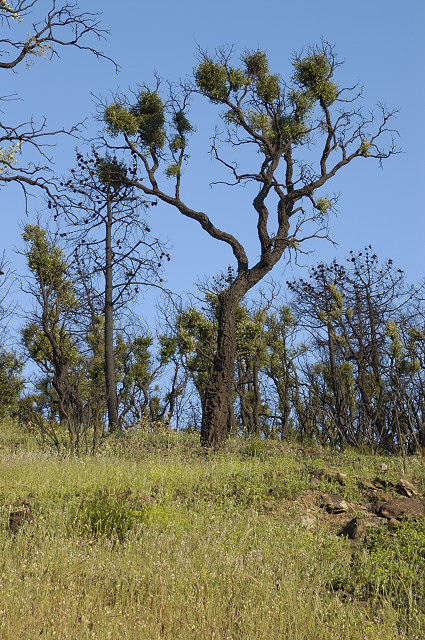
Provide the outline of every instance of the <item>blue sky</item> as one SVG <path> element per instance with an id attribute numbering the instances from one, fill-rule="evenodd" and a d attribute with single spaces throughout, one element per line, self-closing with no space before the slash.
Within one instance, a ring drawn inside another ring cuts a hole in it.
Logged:
<path id="1" fill-rule="evenodd" d="M 425 222 L 423 196 L 425 132 L 424 121 L 425 94 L 423 81 L 425 5 L 421 0 L 412 0 L 408 3 L 391 0 L 360 0 L 356 2 L 307 0 L 303 2 L 218 0 L 210 4 L 192 0 L 146 2 L 142 1 L 80 0 L 82 9 L 103 12 L 102 25 L 112 32 L 100 47 L 122 67 L 118 76 L 111 64 L 84 53 L 69 49 L 51 62 L 37 58 L 30 70 L 23 66 L 15 73 L 2 71 L 2 95 L 17 93 L 22 101 L 2 104 L 2 119 L 8 123 L 46 116 L 51 130 L 86 119 L 85 137 L 95 136 L 101 125 L 95 118 L 95 96 L 107 97 L 117 90 L 125 93 L 139 83 L 152 83 L 154 70 L 166 79 L 175 80 L 190 75 L 195 64 L 197 45 L 210 50 L 222 45 L 234 45 L 236 56 L 248 49 L 264 49 L 269 57 L 272 71 L 289 79 L 291 71 L 289 60 L 293 53 L 320 41 L 321 37 L 333 44 L 339 56 L 345 63 L 338 73 L 339 84 L 349 86 L 358 82 L 364 86 L 364 106 L 372 108 L 379 101 L 400 111 L 394 125 L 400 132 L 399 145 L 403 152 L 385 161 L 382 170 L 375 161 L 358 162 L 326 189 L 328 193 L 339 192 L 338 215 L 331 219 L 330 235 L 338 244 L 337 248 L 324 241 L 316 241 L 305 248 L 316 252 L 299 260 L 306 265 L 336 257 L 342 261 L 351 249 L 358 250 L 371 243 L 380 258 L 391 257 L 406 273 L 409 280 L 417 282 L 425 276 L 424 252 Z M 210 188 L 209 184 L 221 171 L 210 157 L 208 143 L 214 127 L 214 110 L 197 102 L 191 113 L 191 120 L 196 127 L 189 151 L 192 163 L 185 173 L 184 197 L 189 205 L 205 210 L 219 226 L 240 235 L 253 258 L 257 250 L 249 227 L 255 223 L 250 189 Z M 192 290 L 197 279 L 213 275 L 233 262 L 228 248 L 209 238 L 196 224 L 162 205 L 152 210 L 152 226 L 154 233 L 170 243 L 172 259 L 164 275 L 168 287 L 180 293 Z M 22 259 L 13 252 L 21 247 L 20 225 L 25 218 L 23 198 L 14 186 L 0 190 L 2 217 L 1 247 L 21 274 L 24 270 Z M 72 166 L 75 146 L 84 147 L 78 140 L 58 139 L 55 148 L 51 149 L 59 174 Z M 152 318 L 155 295 L 146 295 L 140 313 Z M 30 221 L 44 208 L 43 201 L 34 196 L 30 203 Z M 283 280 L 304 274 L 300 266 L 286 267 Z M 282 278 L 285 262 L 272 272 L 276 280 Z M 40 0 L 40 7 L 50 3 Z"/>

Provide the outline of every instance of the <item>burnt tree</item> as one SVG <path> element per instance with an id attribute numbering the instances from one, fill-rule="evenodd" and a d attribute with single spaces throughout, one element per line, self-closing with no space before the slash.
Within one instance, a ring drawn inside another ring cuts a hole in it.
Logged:
<path id="1" fill-rule="evenodd" d="M 231 65 L 231 51 L 220 50 L 213 57 L 202 51 L 192 82 L 184 87 L 172 88 L 168 98 L 160 98 L 160 83 L 152 90 L 143 87 L 132 102 L 119 96 L 103 110 L 108 133 L 119 138 L 117 148 L 127 150 L 139 163 L 139 173 L 127 179 L 145 194 L 172 206 L 185 217 L 195 220 L 211 237 L 228 245 L 236 261 L 235 277 L 219 295 L 217 346 L 203 406 L 201 440 L 205 446 L 219 446 L 225 438 L 230 394 L 234 378 L 235 348 L 235 317 L 238 306 L 245 294 L 268 274 L 288 250 L 297 249 L 304 239 L 327 236 L 327 212 L 333 207 L 334 199 L 319 191 L 342 169 L 357 159 L 374 158 L 381 161 L 396 151 L 388 123 L 393 113 L 380 106 L 379 116 L 364 113 L 356 102 L 362 93 L 355 88 L 341 89 L 334 78 L 339 65 L 333 50 L 326 42 L 292 58 L 293 74 L 288 84 L 279 75 L 270 73 L 265 52 L 256 51 L 243 55 L 240 67 Z M 256 217 L 256 230 L 259 257 L 251 265 L 245 248 L 238 238 L 215 225 L 207 213 L 190 207 L 181 197 L 182 168 L 187 160 L 188 135 L 194 130 L 187 117 L 188 101 L 193 94 L 199 94 L 220 108 L 227 133 L 223 141 L 217 132 L 213 140 L 212 151 L 217 161 L 229 171 L 233 185 L 254 184 L 257 191 L 252 203 Z M 172 190 L 162 187 L 161 170 L 165 166 L 165 174 L 175 182 Z M 227 160 L 221 150 L 222 144 L 231 148 L 236 156 Z M 243 172 L 237 163 L 255 162 L 259 163 Z M 248 146 L 253 147 L 258 153 L 237 155 Z M 383 149 L 379 140 L 389 136 Z"/>

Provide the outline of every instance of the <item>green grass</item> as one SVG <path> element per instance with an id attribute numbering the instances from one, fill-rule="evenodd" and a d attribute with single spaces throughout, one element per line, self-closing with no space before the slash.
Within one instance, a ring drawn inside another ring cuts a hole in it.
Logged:
<path id="1" fill-rule="evenodd" d="M 331 516 L 324 518 L 309 489 L 310 474 L 323 468 L 372 478 L 383 459 L 351 451 L 337 454 L 328 450 L 307 451 L 294 444 L 230 442 L 221 453 L 205 454 L 193 436 L 131 434 L 109 442 L 96 458 L 61 458 L 49 452 L 43 452 L 9 425 L 0 434 L 0 548 L 0 639 L 31 640 L 35 638 L 177 640 L 412 640 L 424 638 L 425 624 L 423 579 L 425 568 L 425 528 L 422 520 L 404 524 L 393 532 L 383 531 L 360 546 L 336 535 Z M 8 531 L 8 514 L 27 498 L 35 520 L 13 534 Z M 407 478 L 425 490 L 422 460 L 414 458 L 408 460 Z M 303 523 L 299 502 L 308 500 L 317 523 L 310 528 Z M 387 457 L 388 477 L 399 479 L 403 461 Z M 355 502 L 359 496 L 358 484 L 349 481 L 344 488 L 346 498 Z M 328 479 L 320 490 L 333 489 Z"/>

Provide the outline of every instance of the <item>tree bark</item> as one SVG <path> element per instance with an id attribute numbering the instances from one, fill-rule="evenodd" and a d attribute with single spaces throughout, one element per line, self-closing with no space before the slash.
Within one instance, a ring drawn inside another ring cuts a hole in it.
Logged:
<path id="1" fill-rule="evenodd" d="M 107 209 L 108 217 L 106 226 L 105 245 L 106 258 L 105 273 L 105 372 L 107 403 L 109 430 L 115 430 L 119 424 L 118 410 L 117 391 L 115 377 L 115 364 L 113 334 L 113 274 L 112 263 L 113 259 L 112 254 L 112 228 L 113 220 L 111 204 L 111 195 L 108 190 L 107 201 Z"/>
<path id="2" fill-rule="evenodd" d="M 205 392 L 201 431 L 201 444 L 210 447 L 219 447 L 227 437 L 227 428 L 229 408 L 229 400 L 234 379 L 235 354 L 236 350 L 236 310 L 243 296 L 235 286 L 231 285 L 219 295 L 219 307 L 217 349 L 214 359 L 213 370 Z"/>
<path id="3" fill-rule="evenodd" d="M 262 401 L 260 389 L 259 384 L 259 369 L 258 362 L 254 359 L 253 366 L 253 380 L 254 402 L 252 414 L 253 414 L 253 431 L 256 437 L 260 437 L 261 433 L 260 413 L 261 409 Z"/>
<path id="4" fill-rule="evenodd" d="M 279 242 L 277 247 L 272 254 L 269 250 L 255 266 L 248 270 L 240 266 L 237 278 L 223 291 L 218 295 L 219 303 L 217 349 L 214 357 L 212 374 L 208 381 L 205 393 L 205 401 L 203 407 L 201 433 L 201 445 L 216 448 L 222 445 L 227 436 L 228 407 L 232 386 L 234 382 L 236 347 L 236 313 L 238 306 L 247 292 L 259 282 L 268 273 L 279 260 L 283 252 L 284 242 Z M 287 234 L 288 225 L 282 225 L 282 234 Z"/>

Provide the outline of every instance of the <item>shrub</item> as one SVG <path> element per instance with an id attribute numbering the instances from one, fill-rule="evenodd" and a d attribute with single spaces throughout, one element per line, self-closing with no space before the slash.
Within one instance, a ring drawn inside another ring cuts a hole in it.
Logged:
<path id="1" fill-rule="evenodd" d="M 78 533 L 96 538 L 104 537 L 113 540 L 122 542 L 125 538 L 127 532 L 131 530 L 136 522 L 142 521 L 143 517 L 143 511 L 132 508 L 127 504 L 126 495 L 110 494 L 104 490 L 99 489 L 93 494 L 83 499 L 72 515 L 73 529 L 75 529 L 75 521 Z"/>

